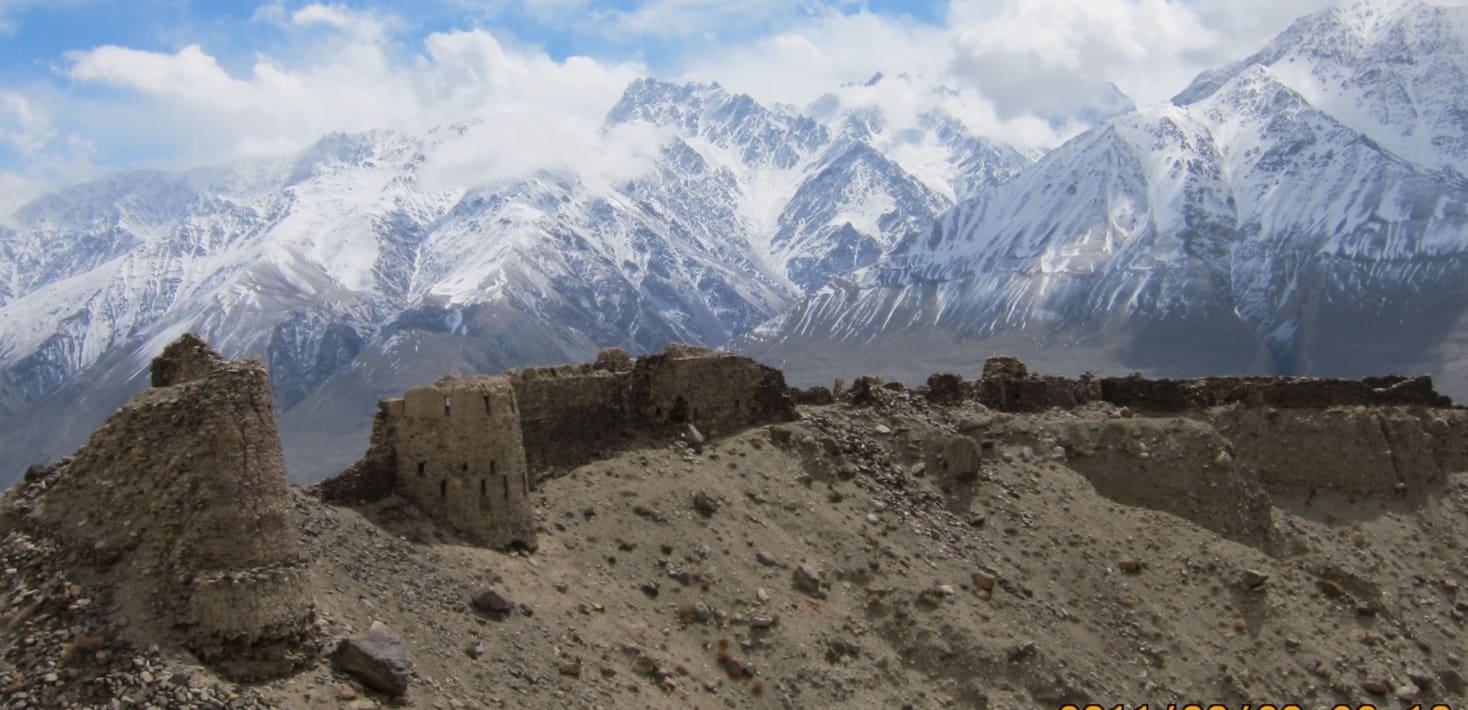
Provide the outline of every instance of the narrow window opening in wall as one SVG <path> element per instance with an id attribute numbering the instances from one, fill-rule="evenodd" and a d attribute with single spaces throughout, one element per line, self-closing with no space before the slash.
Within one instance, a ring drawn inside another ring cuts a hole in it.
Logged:
<path id="1" fill-rule="evenodd" d="M 496 461 L 492 459 L 490 463 L 490 474 L 495 476 L 496 470 Z"/>
<path id="2" fill-rule="evenodd" d="M 485 479 L 481 479 L 480 484 L 480 495 L 482 500 L 487 494 L 487 488 Z"/>
<path id="3" fill-rule="evenodd" d="M 419 461 L 417 465 L 417 472 L 419 476 L 423 476 L 425 474 L 426 464 L 427 463 Z"/>
<path id="4" fill-rule="evenodd" d="M 736 412 L 742 411 L 742 400 L 736 400 L 734 404 L 734 408 Z"/>
<path id="5" fill-rule="evenodd" d="M 508 475 L 502 478 L 503 495 L 505 499 L 508 500 L 510 493 L 508 478 Z"/>
<path id="6" fill-rule="evenodd" d="M 449 397 L 445 395 L 444 400 L 444 416 L 449 417 L 451 413 L 451 401 Z"/>
<path id="7" fill-rule="evenodd" d="M 447 492 L 447 483 L 446 479 L 440 481 L 440 492 L 441 498 L 446 498 Z"/>
<path id="8" fill-rule="evenodd" d="M 658 407 L 655 414 L 656 418 L 660 420 L 663 418 L 663 409 L 660 407 Z"/>
<path id="9" fill-rule="evenodd" d="M 492 414 L 491 409 L 491 405 L 490 396 L 486 395 L 483 397 L 485 409 L 486 416 Z"/>
<path id="10" fill-rule="evenodd" d="M 689 421 L 689 407 L 685 398 L 680 395 L 675 400 L 673 405 L 668 414 L 668 421 L 682 423 Z"/>
<path id="11" fill-rule="evenodd" d="M 461 471 L 467 473 L 469 468 L 469 464 L 466 462 L 462 464 Z"/>

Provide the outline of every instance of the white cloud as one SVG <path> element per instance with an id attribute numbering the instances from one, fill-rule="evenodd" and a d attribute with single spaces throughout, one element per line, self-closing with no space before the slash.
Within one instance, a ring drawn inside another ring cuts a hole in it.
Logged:
<path id="1" fill-rule="evenodd" d="M 953 74 L 952 31 L 943 28 L 866 13 L 848 15 L 827 15 L 803 23 L 790 31 L 708 55 L 691 66 L 685 78 L 719 82 L 728 89 L 748 94 L 759 100 L 803 106 L 823 95 L 834 94 L 844 107 L 880 109 L 896 132 L 916 125 L 921 110 L 938 105 L 984 135 L 1027 148 L 1050 147 L 1084 127 L 1072 124 L 1052 125 L 1027 111 L 1004 111 L 979 90 L 962 84 Z M 889 77 L 871 87 L 864 84 L 878 71 Z"/>
<path id="2" fill-rule="evenodd" d="M 938 86 L 958 90 L 947 102 L 976 131 L 1026 147 L 1049 147 L 1085 127 L 1082 119 L 1119 108 L 1112 84 L 1141 105 L 1168 99 L 1201 72 L 1251 55 L 1295 18 L 1331 5 L 1334 0 L 952 0 L 943 27 L 872 13 L 818 13 L 781 31 L 738 46 L 715 49 L 689 63 L 684 77 L 715 81 L 761 100 L 802 105 L 843 84 L 859 83 L 879 71 L 889 76 L 907 73 L 912 82 L 884 82 L 870 89 L 838 89 L 843 102 L 865 102 L 898 116 L 917 98 L 911 92 L 930 92 Z M 668 0 L 642 6 L 645 13 L 668 6 L 659 17 L 675 17 L 699 2 Z"/>
<path id="3" fill-rule="evenodd" d="M 37 155 L 53 140 L 56 134 L 50 118 L 23 95 L 15 92 L 0 90 L 0 145 L 8 146 L 19 155 L 28 157 Z"/>
<path id="4" fill-rule="evenodd" d="M 119 110 L 142 98 L 149 110 L 109 112 L 110 130 L 167 136 L 182 130 L 190 142 L 178 161 L 187 164 L 282 153 L 304 147 L 330 131 L 360 131 L 385 128 L 412 133 L 467 119 L 482 120 L 486 129 L 470 132 L 477 143 L 463 152 L 502 158 L 522 172 L 565 167 L 567 146 L 592 152 L 602 119 L 630 81 L 645 72 L 640 66 L 574 57 L 558 62 L 539 50 L 508 48 L 493 35 L 481 30 L 438 33 L 426 37 L 419 53 L 401 60 L 382 29 L 388 21 L 333 5 L 310 5 L 291 14 L 271 6 L 255 19 L 275 22 L 290 18 L 286 26 L 332 30 L 327 42 L 290 64 L 261 55 L 246 74 L 232 75 L 201 47 L 190 46 L 171 54 L 107 47 L 68 54 L 67 75 L 76 81 L 130 90 Z"/>
<path id="5" fill-rule="evenodd" d="M 8 34 L 16 30 L 17 24 L 17 16 L 29 8 L 41 4 L 41 0 L 0 0 L 0 35 Z"/>
<path id="6" fill-rule="evenodd" d="M 329 5 L 317 3 L 305 6 L 294 13 L 291 17 L 291 23 L 300 27 L 307 27 L 321 25 L 335 29 L 364 40 L 370 40 L 382 37 L 387 29 L 387 23 L 373 12 L 355 12 L 342 5 L 335 4 Z"/>
<path id="7" fill-rule="evenodd" d="M 13 216 L 18 209 L 46 192 L 48 186 L 45 182 L 26 177 L 15 173 L 0 171 L 0 227 L 15 227 Z"/>
<path id="8" fill-rule="evenodd" d="M 744 45 L 714 50 L 692 62 L 685 74 L 690 78 L 719 81 L 730 88 L 763 100 L 801 105 L 846 83 L 863 82 L 877 72 L 931 75 L 942 71 L 946 60 L 942 45 L 947 33 L 940 28 L 864 13 L 849 15 L 826 15 L 801 23 L 786 31 L 764 37 Z"/>
<path id="9" fill-rule="evenodd" d="M 469 178 L 472 158 L 495 165 L 477 172 L 490 176 L 592 163 L 611 180 L 644 163 L 659 136 L 602 135 L 601 120 L 630 80 L 647 72 L 638 62 L 574 57 L 557 61 L 540 49 L 517 46 L 509 35 L 467 29 L 431 34 L 407 48 L 395 42 L 406 23 L 386 13 L 336 3 L 277 0 L 259 6 L 252 19 L 281 29 L 285 39 L 273 56 L 262 54 L 244 66 L 219 60 L 206 45 L 194 44 L 166 53 L 109 45 L 67 54 L 61 72 L 77 84 L 117 91 L 0 94 L 0 142 L 13 151 L 38 155 L 37 160 L 88 166 L 76 134 L 100 146 L 130 168 L 141 162 L 174 167 L 289 152 L 310 144 L 327 132 L 387 128 L 412 133 L 467 119 L 480 119 L 453 157 L 435 165 L 437 179 L 452 183 Z M 729 45 L 710 44 L 666 72 L 672 79 L 714 80 L 762 101 L 803 105 L 832 92 L 847 106 L 879 106 L 897 128 L 911 124 L 939 87 L 955 88 L 940 101 L 977 131 L 1025 147 L 1050 147 L 1084 127 L 1064 118 L 1103 98 L 1109 80 L 1142 103 L 1166 99 L 1200 71 L 1246 57 L 1293 18 L 1326 5 L 1331 0 L 952 0 L 942 27 L 888 14 L 839 11 L 849 0 L 646 0 L 612 11 L 594 0 L 524 0 L 519 13 L 581 37 L 591 32 L 625 48 L 629 39 L 664 38 L 684 52 L 706 37 L 752 36 Z M 505 0 L 436 0 L 470 22 L 506 11 Z M 36 0 L 0 0 L 0 27 L 19 10 Z M 908 80 L 859 85 L 878 71 Z M 58 173 L 40 165 L 18 171 L 31 176 Z"/>
<path id="10" fill-rule="evenodd" d="M 1141 105 L 1165 100 L 1182 89 L 1199 72 L 1249 56 L 1295 18 L 1332 4 L 1329 0 L 1003 0 L 953 0 L 949 13 L 955 77 L 990 96 L 1005 115 L 1033 111 L 1063 113 L 1096 94 L 1098 85 L 1111 81 Z"/>
<path id="11" fill-rule="evenodd" d="M 425 167 L 422 183 L 428 189 L 451 189 L 493 184 L 543 172 L 571 174 L 595 187 L 606 188 L 640 176 L 655 168 L 656 154 L 670 137 L 666 132 L 648 124 L 636 123 L 616 125 L 604 130 L 595 123 L 571 117 L 512 107 L 487 115 L 484 122 L 471 127 L 461 136 L 446 142 Z"/>

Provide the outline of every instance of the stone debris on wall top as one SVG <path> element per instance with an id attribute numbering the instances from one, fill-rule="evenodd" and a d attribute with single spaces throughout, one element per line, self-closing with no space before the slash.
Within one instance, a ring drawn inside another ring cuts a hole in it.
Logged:
<path id="1" fill-rule="evenodd" d="M 153 360 L 150 370 L 152 387 L 166 387 L 202 378 L 206 376 L 225 361 L 203 339 L 192 333 L 187 333 L 168 345 L 158 357 Z"/>
<path id="2" fill-rule="evenodd" d="M 1326 408 L 1338 406 L 1420 406 L 1441 408 L 1454 406 L 1451 399 L 1436 392 L 1430 377 L 1387 376 L 1358 379 L 1245 376 L 1228 376 L 1181 379 L 1151 379 L 1138 375 L 1102 378 L 1089 375 L 1073 378 L 1035 375 L 1016 357 L 989 358 L 978 381 L 966 381 L 951 372 L 931 375 L 924 393 L 933 402 L 951 402 L 970 398 L 1001 411 L 1037 411 L 1053 407 L 1070 408 L 1093 402 L 1105 402 L 1139 411 L 1176 412 L 1234 404 L 1288 408 Z"/>

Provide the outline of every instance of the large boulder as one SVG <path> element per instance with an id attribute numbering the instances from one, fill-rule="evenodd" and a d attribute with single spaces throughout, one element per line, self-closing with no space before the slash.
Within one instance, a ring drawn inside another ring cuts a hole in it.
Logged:
<path id="1" fill-rule="evenodd" d="M 406 650 L 400 638 L 381 622 L 374 622 L 366 634 L 342 639 L 338 645 L 332 657 L 332 664 L 338 670 L 354 677 L 366 687 L 392 697 L 402 696 L 407 692 L 412 671 Z"/>

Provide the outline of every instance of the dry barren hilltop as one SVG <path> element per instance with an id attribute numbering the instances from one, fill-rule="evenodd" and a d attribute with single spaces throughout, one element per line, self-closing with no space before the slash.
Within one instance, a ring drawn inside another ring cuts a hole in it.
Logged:
<path id="1" fill-rule="evenodd" d="M 680 346 L 639 360 L 608 350 L 594 364 L 442 380 L 381 404 L 369 451 L 343 475 L 310 490 L 287 486 L 265 370 L 258 363 L 222 361 L 201 341 L 186 336 L 154 361 L 153 387 L 119 410 L 77 454 L 31 472 L 0 503 L 0 703 L 5 707 L 665 707 L 1059 708 L 1066 704 L 1199 703 L 1463 707 L 1468 511 L 1468 414 L 1437 395 L 1428 380 L 1044 378 L 1014 360 L 992 359 L 978 380 L 938 374 L 916 391 L 862 377 L 849 388 L 790 390 L 779 372 L 745 359 Z"/>

